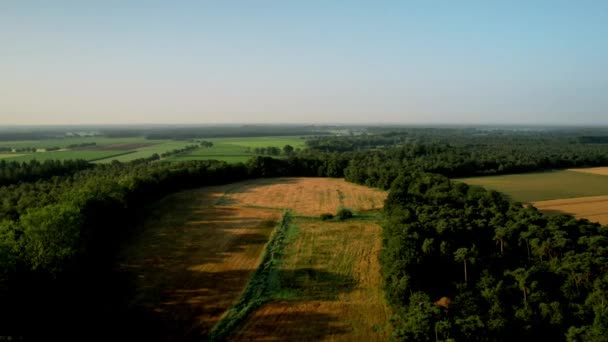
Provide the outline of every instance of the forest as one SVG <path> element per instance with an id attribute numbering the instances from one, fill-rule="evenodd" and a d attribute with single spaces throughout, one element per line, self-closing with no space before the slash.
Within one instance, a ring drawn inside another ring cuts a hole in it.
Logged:
<path id="1" fill-rule="evenodd" d="M 255 157 L 245 163 L 231 164 L 213 161 L 164 162 L 157 156 L 128 163 L 90 164 L 84 161 L 12 163 L 0 161 L 0 290 L 2 329 L 0 335 L 23 335 L 31 326 L 50 327 L 72 326 L 85 328 L 92 317 L 114 313 L 118 320 L 121 316 L 120 288 L 103 288 L 103 276 L 112 276 L 107 261 L 149 203 L 168 194 L 184 189 L 228 183 L 251 178 L 290 176 L 342 177 L 351 182 L 390 190 L 384 212 L 382 264 L 388 301 L 395 311 L 394 334 L 397 339 L 416 341 L 501 341 L 538 339 L 580 341 L 605 341 L 608 335 L 608 231 L 606 227 L 568 216 L 545 216 L 532 207 L 510 202 L 498 193 L 449 181 L 449 177 L 526 172 L 580 166 L 608 165 L 608 145 L 577 142 L 578 132 L 561 135 L 557 133 L 485 133 L 480 135 L 423 133 L 386 133 L 381 137 L 320 137 L 307 140 L 308 148 L 301 151 L 290 150 L 283 158 Z M 102 304 L 93 311 L 86 304 L 93 292 Z"/>
<path id="2" fill-rule="evenodd" d="M 443 176 L 421 173 L 400 176 L 392 185 L 385 207 L 386 221 L 384 228 L 385 247 L 382 256 L 388 298 L 396 309 L 395 332 L 397 338 L 414 341 L 485 341 L 544 340 L 604 341 L 608 335 L 608 304 L 606 300 L 608 285 L 608 230 L 605 226 L 563 215 L 549 217 L 541 214 L 534 208 L 508 202 L 497 193 L 453 182 Z"/>

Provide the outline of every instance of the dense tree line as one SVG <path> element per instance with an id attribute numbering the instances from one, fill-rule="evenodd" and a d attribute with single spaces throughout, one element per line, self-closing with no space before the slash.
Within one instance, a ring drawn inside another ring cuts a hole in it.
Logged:
<path id="1" fill-rule="evenodd" d="M 408 170 L 409 172 L 420 171 L 440 174 L 450 177 L 459 177 L 483 175 L 508 174 L 578 167 L 603 166 L 608 164 L 608 145 L 590 145 L 561 143 L 535 142 L 519 142 L 496 144 L 484 144 L 454 145 L 439 143 L 414 143 L 379 151 L 369 151 L 354 154 L 348 168 L 345 172 L 346 178 L 350 181 L 388 189 L 391 182 L 396 176 L 398 171 Z"/>
<path id="2" fill-rule="evenodd" d="M 177 155 L 182 154 L 193 151 L 202 146 L 198 145 L 189 145 L 182 148 L 176 149 L 174 149 L 170 151 L 164 152 L 159 155 L 160 158 L 164 158 Z"/>
<path id="3" fill-rule="evenodd" d="M 345 136 L 339 137 L 333 136 L 317 137 L 306 139 L 306 146 L 308 149 L 328 152 L 342 152 L 363 150 L 370 149 L 385 148 L 391 146 L 402 144 L 408 140 L 408 135 L 392 134 L 386 133 L 388 134 L 376 135 L 371 135 L 365 134 L 357 136 Z"/>
<path id="4" fill-rule="evenodd" d="M 0 186 L 22 182 L 28 182 L 46 179 L 55 176 L 64 176 L 93 166 L 84 160 L 67 160 L 63 161 L 55 160 L 47 160 L 43 161 L 33 160 L 29 162 L 18 162 L 14 161 L 0 160 Z"/>
<path id="5" fill-rule="evenodd" d="M 281 156 L 281 155 L 286 156 L 290 156 L 295 153 L 301 151 L 299 149 L 295 150 L 293 146 L 289 145 L 286 145 L 282 148 L 274 146 L 249 148 L 244 149 L 248 153 L 252 153 L 258 155 Z"/>
<path id="6" fill-rule="evenodd" d="M 490 341 L 543 340 L 603 341 L 608 340 L 608 228 L 569 216 L 544 216 L 535 209 L 508 202 L 497 193 L 453 182 L 442 176 L 430 174 L 412 174 L 399 177 L 392 186 L 385 206 L 384 245 L 382 260 L 388 298 L 396 311 L 395 332 L 396 338 L 414 341 Z"/>

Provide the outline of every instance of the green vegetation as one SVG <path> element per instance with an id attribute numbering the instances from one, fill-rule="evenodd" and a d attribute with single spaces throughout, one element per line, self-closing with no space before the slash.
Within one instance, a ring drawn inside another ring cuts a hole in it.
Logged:
<path id="1" fill-rule="evenodd" d="M 143 158 L 147 158 L 155 154 L 160 154 L 168 152 L 175 149 L 181 149 L 185 147 L 194 144 L 189 141 L 153 141 L 156 143 L 155 145 L 140 147 L 133 150 L 129 153 L 108 158 L 97 160 L 97 163 L 107 163 L 111 162 L 115 160 L 122 162 L 128 162 L 139 159 Z"/>
<path id="2" fill-rule="evenodd" d="M 280 152 L 285 146 L 289 145 L 295 148 L 303 148 L 305 140 L 299 137 L 250 137 L 246 138 L 223 138 L 207 139 L 213 143 L 213 147 L 198 149 L 194 151 L 176 156 L 169 160 L 201 160 L 212 159 L 224 161 L 231 163 L 241 162 L 245 162 L 255 155 L 255 149 L 271 147 L 277 148 Z"/>
<path id="3" fill-rule="evenodd" d="M 296 231 L 296 227 L 292 223 L 292 216 L 290 211 L 284 212 L 280 221 L 273 232 L 264 250 L 261 261 L 260 266 L 256 269 L 243 293 L 235 305 L 227 311 L 222 318 L 210 333 L 208 339 L 212 341 L 222 340 L 226 337 L 254 310 L 272 298 L 274 293 L 280 289 L 279 267 L 284 251 L 285 246 L 289 240 L 293 237 Z"/>
<path id="4" fill-rule="evenodd" d="M 14 153 L 0 153 L 0 159 L 6 159 L 18 157 L 23 155 L 24 154 Z"/>
<path id="5" fill-rule="evenodd" d="M 606 341 L 608 330 L 608 277 L 606 271 L 608 244 L 608 227 L 567 216 L 544 216 L 535 209 L 509 203 L 497 193 L 459 183 L 454 183 L 439 175 L 419 174 L 402 176 L 394 182 L 385 205 L 384 246 L 382 258 L 388 298 L 395 310 L 395 334 L 398 340 L 427 341 L 536 341 L 541 340 Z"/>
<path id="6" fill-rule="evenodd" d="M 306 140 L 302 137 L 296 136 L 270 136 L 266 137 L 249 137 L 227 138 L 221 138 L 207 139 L 215 144 L 217 143 L 233 145 L 254 148 L 259 147 L 257 148 L 272 146 L 281 148 L 286 145 L 290 145 L 296 148 L 304 148 Z"/>
<path id="7" fill-rule="evenodd" d="M 98 136 L 91 137 L 63 138 L 23 141 L 0 141 L 0 148 L 11 149 L 38 149 L 38 152 L 16 153 L 0 153 L 0 159 L 8 159 L 16 161 L 44 160 L 55 159 L 59 160 L 80 159 L 98 163 L 109 163 L 115 160 L 122 162 L 128 162 L 139 159 L 148 158 L 156 154 L 161 155 L 170 151 L 182 149 L 195 143 L 196 139 L 180 140 L 149 140 L 144 137 L 120 137 L 114 138 Z M 304 147 L 304 139 L 299 137 L 273 137 L 214 138 L 201 141 L 204 145 L 200 149 L 168 157 L 167 160 L 176 161 L 199 160 L 218 160 L 232 163 L 245 162 L 255 155 L 254 149 L 272 147 L 281 150 L 288 145 L 298 149 Z M 141 143 L 145 146 L 136 146 Z M 58 151 L 56 149 L 69 149 Z M 119 145 L 125 145 L 124 149 Z M 128 146 L 133 143 L 133 147 Z M 111 147 L 116 144 L 116 148 Z M 153 144 L 148 146 L 144 144 Z"/>
<path id="8" fill-rule="evenodd" d="M 4 159 L 8 161 L 25 162 L 33 160 L 43 161 L 46 160 L 70 160 L 83 159 L 91 162 L 108 158 L 112 158 L 124 155 L 130 154 L 130 151 L 118 151 L 86 150 L 68 150 L 66 151 L 61 151 L 41 152 L 26 154 L 17 157 Z"/>
<path id="9" fill-rule="evenodd" d="M 66 148 L 70 145 L 75 145 L 91 143 L 96 143 L 96 146 L 103 146 L 116 144 L 120 144 L 144 142 L 147 140 L 143 137 L 134 137 L 114 138 L 99 136 L 93 136 L 89 137 L 62 137 L 50 139 L 15 141 L 0 141 L 0 147 L 9 147 L 14 149 L 25 148 L 36 148 L 43 149 L 49 147 L 55 147 Z"/>
<path id="10" fill-rule="evenodd" d="M 350 209 L 346 208 L 341 208 L 337 211 L 336 216 L 340 221 L 344 221 L 353 217 L 353 213 Z"/>
<path id="11" fill-rule="evenodd" d="M 320 215 L 320 219 L 323 221 L 332 220 L 334 217 L 334 215 L 330 213 L 324 213 Z"/>
<path id="12" fill-rule="evenodd" d="M 466 178 L 455 179 L 457 181 L 462 182 L 472 185 L 477 185 L 506 194 L 512 200 L 523 202 L 531 202 L 547 200 L 604 195 L 608 195 L 608 177 L 605 176 L 573 171 L 553 171 L 549 172 L 507 175 Z"/>
<path id="13" fill-rule="evenodd" d="M 388 299 L 394 308 L 395 338 L 424 341 L 443 340 L 537 340 L 604 341 L 608 335 L 608 283 L 607 270 L 608 232 L 604 226 L 562 215 L 546 217 L 534 209 L 511 203 L 500 194 L 446 178 L 512 174 L 517 175 L 462 179 L 506 192 L 515 200 L 525 201 L 606 194 L 607 177 L 566 171 L 525 174 L 562 168 L 608 165 L 608 144 L 581 143 L 577 137 L 598 135 L 557 131 L 423 130 L 383 135 L 382 139 L 352 136 L 343 144 L 338 136 L 319 139 L 316 150 L 297 151 L 298 143 L 270 137 L 212 140 L 214 144 L 158 161 L 149 154 L 174 141 L 154 140 L 158 145 L 122 150 L 99 150 L 100 143 L 89 137 L 69 144 L 96 142 L 96 146 L 83 147 L 68 151 L 38 152 L 19 157 L 40 156 L 94 160 L 102 153 L 108 162 L 119 153 L 140 153 L 147 158 L 136 162 L 87 164 L 84 170 L 64 164 L 5 165 L 3 173 L 7 186 L 0 186 L 0 290 L 2 321 L 17 332 L 26 335 L 34 325 L 45 332 L 62 322 L 94 322 L 87 313 L 97 306 L 81 301 L 91 295 L 122 296 L 91 280 L 98 270 L 108 267 L 112 246 L 122 240 L 145 205 L 169 193 L 192 187 L 217 184 L 258 177 L 313 176 L 345 177 L 348 181 L 391 190 L 386 203 L 382 262 Z M 318 224 L 313 234 L 300 234 L 313 241 L 323 234 L 336 234 L 330 242 L 309 243 L 298 238 L 309 258 L 294 258 L 291 272 L 272 277 L 274 267 L 260 267 L 260 275 L 214 336 L 224 336 L 248 311 L 278 289 L 276 278 L 284 282 L 275 298 L 332 298 L 318 294 L 331 284 L 343 284 L 342 294 L 350 292 L 353 282 L 347 277 L 305 267 L 306 262 L 335 262 L 331 270 L 351 270 L 358 253 L 334 254 L 336 241 L 343 241 L 350 226 L 365 225 L 361 217 L 344 222 L 321 222 L 316 212 L 314 218 L 298 218 L 298 224 Z M 275 143 L 281 151 L 286 144 L 297 148 L 277 158 L 253 155 L 255 148 L 266 149 Z M 251 157 L 244 165 L 201 161 L 179 161 L 191 159 L 240 159 Z M 175 132 L 157 131 L 158 136 L 175 136 Z M 316 247 L 327 243 L 323 254 L 314 252 Z M 327 226 L 345 226 L 329 233 Z M 192 132 L 178 132 L 180 137 L 189 136 Z M 255 282 L 265 278 L 265 286 Z M 390 141 L 399 146 L 385 147 Z M 184 147 L 193 141 L 183 140 Z M 55 142 L 50 147 L 63 146 Z"/>

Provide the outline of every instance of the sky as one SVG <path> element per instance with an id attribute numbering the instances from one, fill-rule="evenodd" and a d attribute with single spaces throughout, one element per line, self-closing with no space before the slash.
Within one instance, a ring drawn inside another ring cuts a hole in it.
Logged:
<path id="1" fill-rule="evenodd" d="M 115 1 L 57 1 L 1 0 L 0 5 L 0 125 L 25 124 L 224 123 L 501 124 L 608 124 L 608 1 L 450 1 L 314 1 Z"/>

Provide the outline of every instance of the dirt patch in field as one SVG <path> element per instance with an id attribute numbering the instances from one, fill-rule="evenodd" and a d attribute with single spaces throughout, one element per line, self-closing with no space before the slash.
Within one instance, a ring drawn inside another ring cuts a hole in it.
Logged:
<path id="1" fill-rule="evenodd" d="M 585 197 L 566 199 L 544 201 L 531 203 L 541 211 L 547 214 L 557 214 L 561 213 L 573 215 L 578 218 L 585 218 L 593 222 L 598 222 L 602 224 L 608 224 L 608 196 L 594 196 L 590 197 Z"/>
<path id="2" fill-rule="evenodd" d="M 276 301 L 265 305 L 256 311 L 230 339 L 234 341 L 258 340 L 263 341 L 317 341 L 321 340 L 360 341 L 386 341 L 390 334 L 388 322 L 389 312 L 381 290 L 382 286 L 378 256 L 381 246 L 381 228 L 374 223 L 358 221 L 348 222 L 309 222 L 300 220 L 296 222 L 299 232 L 295 241 L 287 247 L 286 254 L 281 269 L 281 290 Z"/>
<path id="3" fill-rule="evenodd" d="M 569 171 L 571 171 L 587 173 L 599 175 L 603 175 L 608 176 L 608 167 L 595 167 L 591 168 L 585 168 L 569 169 Z"/>
<path id="4" fill-rule="evenodd" d="M 95 150 L 108 151 L 125 151 L 137 149 L 140 148 L 156 145 L 159 143 L 149 142 L 144 142 L 140 143 L 132 143 L 114 144 L 110 145 L 98 146 L 97 147 L 93 146 L 87 149 Z"/>
<path id="5" fill-rule="evenodd" d="M 339 207 L 346 207 L 358 211 L 381 209 L 386 197 L 386 192 L 346 182 L 342 179 L 328 178 L 276 178 L 243 182 L 235 184 L 219 202 L 239 206 L 245 206 L 284 209 L 292 209 L 297 215 L 317 216 L 323 213 L 335 213 Z"/>
<path id="6" fill-rule="evenodd" d="M 130 305 L 133 311 L 137 311 L 147 316 L 145 320 L 155 323 L 149 328 L 155 330 L 160 340 L 196 340 L 207 333 L 238 297 L 258 264 L 261 252 L 280 215 L 276 210 L 214 206 L 226 187 L 213 187 L 180 193 L 166 198 L 156 205 L 152 215 L 144 222 L 139 235 L 122 256 L 119 268 L 134 284 L 134 291 Z"/>

